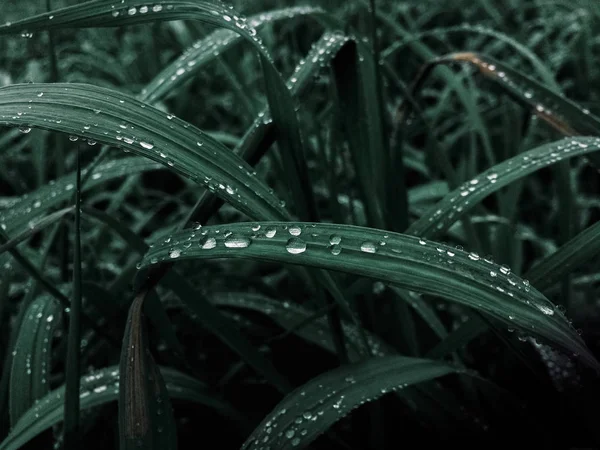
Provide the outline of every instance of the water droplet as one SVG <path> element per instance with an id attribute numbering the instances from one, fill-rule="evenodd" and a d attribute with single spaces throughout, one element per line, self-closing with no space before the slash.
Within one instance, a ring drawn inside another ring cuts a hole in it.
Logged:
<path id="1" fill-rule="evenodd" d="M 30 132 L 32 128 L 26 125 L 22 125 L 19 127 L 19 131 L 22 133 L 26 134 Z"/>
<path id="2" fill-rule="evenodd" d="M 217 243 L 215 238 L 211 237 L 203 237 L 199 242 L 200 247 L 203 249 L 211 249 L 215 248 Z"/>
<path id="3" fill-rule="evenodd" d="M 426 241 L 423 239 L 419 239 L 419 244 L 422 245 L 426 245 Z"/>
<path id="4" fill-rule="evenodd" d="M 368 253 L 375 253 L 377 249 L 375 244 L 374 243 L 369 241 L 366 241 L 362 243 L 360 248 L 361 250 L 362 251 Z"/>
<path id="5" fill-rule="evenodd" d="M 468 255 L 469 259 L 476 261 L 480 259 L 479 255 L 477 253 L 473 252 L 472 252 Z"/>
<path id="6" fill-rule="evenodd" d="M 340 244 L 341 240 L 342 240 L 341 236 L 334 234 L 332 234 L 329 239 L 330 244 L 335 245 Z"/>
<path id="7" fill-rule="evenodd" d="M 273 238 L 276 234 L 276 229 L 274 226 L 270 226 L 266 228 L 265 232 L 265 236 L 268 238 Z"/>
<path id="8" fill-rule="evenodd" d="M 70 141 L 75 142 L 78 140 L 78 136 L 72 135 L 70 135 L 69 138 Z"/>
<path id="9" fill-rule="evenodd" d="M 138 10 L 134 7 L 132 7 L 128 10 L 128 14 L 131 15 L 135 15 L 137 11 Z"/>
<path id="10" fill-rule="evenodd" d="M 545 305 L 540 305 L 537 305 L 537 307 L 543 314 L 548 315 L 554 315 L 554 310 L 551 308 Z"/>
<path id="11" fill-rule="evenodd" d="M 331 253 L 335 256 L 339 255 L 341 253 L 342 249 L 341 245 L 337 244 L 334 244 L 329 247 Z"/>
<path id="12" fill-rule="evenodd" d="M 291 226 L 288 231 L 293 236 L 298 236 L 300 235 L 302 231 L 300 227 L 296 226 Z"/>
<path id="13" fill-rule="evenodd" d="M 175 250 L 171 250 L 169 254 L 169 257 L 173 259 L 177 258 L 181 255 L 181 251 L 178 249 L 173 249 Z"/>
<path id="14" fill-rule="evenodd" d="M 286 248 L 286 249 L 289 253 L 294 254 L 298 254 L 303 253 L 306 249 L 307 248 L 306 244 L 302 239 L 298 238 L 291 238 L 287 241 Z"/>
<path id="15" fill-rule="evenodd" d="M 154 12 L 160 12 L 162 10 L 162 6 L 160 5 L 155 5 L 155 7 L 154 5 L 152 9 L 153 11 Z"/>
<path id="16" fill-rule="evenodd" d="M 140 145 L 144 148 L 149 150 L 154 148 L 154 145 L 151 143 L 143 141 L 140 141 Z"/>
<path id="17" fill-rule="evenodd" d="M 251 241 L 249 238 L 242 236 L 238 236 L 232 235 L 226 239 L 224 243 L 227 248 L 244 248 L 248 247 L 251 243 Z"/>

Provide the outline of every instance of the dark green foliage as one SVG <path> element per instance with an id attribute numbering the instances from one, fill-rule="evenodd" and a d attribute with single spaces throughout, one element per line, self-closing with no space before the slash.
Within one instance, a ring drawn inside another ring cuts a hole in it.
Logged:
<path id="1" fill-rule="evenodd" d="M 594 2 L 476 1 L 308 1 L 303 4 L 271 0 L 225 4 L 219 1 L 55 0 L 44 2 L 6 0 L 0 14 L 0 450 L 24 448 L 147 449 L 203 448 L 377 450 L 440 445 L 490 447 L 597 448 L 600 444 L 597 420 L 600 326 L 598 245 L 600 134 L 596 55 L 599 8 Z"/>

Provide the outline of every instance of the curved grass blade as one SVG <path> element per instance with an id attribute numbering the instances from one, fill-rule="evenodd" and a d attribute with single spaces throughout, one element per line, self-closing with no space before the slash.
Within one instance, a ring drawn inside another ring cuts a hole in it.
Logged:
<path id="1" fill-rule="evenodd" d="M 13 352 L 12 364 L 10 378 L 10 393 L 9 402 L 10 422 L 13 427 L 26 411 L 33 406 L 35 402 L 50 392 L 49 381 L 52 336 L 59 322 L 61 307 L 54 299 L 46 295 L 42 295 L 32 302 L 25 313 L 17 338 Z"/>
<path id="2" fill-rule="evenodd" d="M 0 254 L 16 247 L 20 243 L 49 226 L 61 220 L 66 215 L 74 211 L 74 206 L 68 207 L 50 214 L 38 220 L 33 220 L 29 222 L 29 227 L 27 229 L 0 246 Z"/>
<path id="3" fill-rule="evenodd" d="M 373 358 L 366 361 L 345 366 L 323 374 L 313 379 L 284 398 L 257 428 L 243 445 L 242 449 L 250 449 L 255 445 L 259 446 L 263 445 L 280 450 L 304 448 L 337 421 L 365 402 L 373 401 L 387 393 L 411 385 L 461 371 L 442 362 L 396 356 Z"/>
<path id="4" fill-rule="evenodd" d="M 564 244 L 556 251 L 539 262 L 530 270 L 525 275 L 530 281 L 537 288 L 543 291 L 559 281 L 566 275 L 587 262 L 600 252 L 600 222 L 598 222 L 589 227 Z"/>
<path id="5" fill-rule="evenodd" d="M 550 342 L 567 352 L 580 354 L 583 361 L 592 367 L 600 367 L 579 336 L 560 313 L 555 313 L 554 305 L 540 293 L 504 267 L 452 247 L 406 235 L 374 229 L 338 224 L 298 224 L 290 227 L 288 223 L 268 222 L 260 224 L 246 223 L 205 227 L 199 235 L 184 231 L 174 234 L 169 242 L 157 242 L 143 258 L 142 267 L 175 260 L 233 257 L 287 263 L 340 271 L 379 279 L 410 290 L 439 296 L 473 308 L 496 318 L 510 327 L 519 328 L 524 332 Z M 188 248 L 172 243 L 176 241 L 191 243 Z"/>
<path id="6" fill-rule="evenodd" d="M 71 198 L 75 184 L 75 174 L 73 173 L 45 185 L 21 198 L 15 199 L 10 208 L 0 211 L 0 227 L 10 235 L 29 226 L 29 223 L 48 209 L 57 206 Z M 153 170 L 164 169 L 162 165 L 144 158 L 130 157 L 111 161 L 95 167 L 89 175 L 89 181 L 83 185 L 84 191 L 117 178 Z M 84 168 L 81 176 L 86 176 L 87 172 Z"/>
<path id="7" fill-rule="evenodd" d="M 463 52 L 440 57 L 436 62 L 466 62 L 474 66 L 488 79 L 496 83 L 518 102 L 527 106 L 541 119 L 545 121 L 562 133 L 568 135 L 600 135 L 600 119 L 592 114 L 587 110 L 520 72 L 491 57 L 475 53 Z"/>
<path id="8" fill-rule="evenodd" d="M 287 217 L 286 212 L 267 186 L 251 174 L 252 168 L 223 145 L 185 122 L 145 104 L 130 96 L 109 89 L 80 84 L 57 84 L 17 85 L 0 88 L 0 123 L 14 126 L 33 127 L 64 132 L 90 140 L 120 147 L 167 166 L 181 175 L 203 185 L 251 217 L 264 218 L 278 218 Z M 58 116 L 62 118 L 50 121 L 46 118 Z"/>
<path id="9" fill-rule="evenodd" d="M 145 102 L 152 103 L 159 101 L 176 87 L 181 85 L 186 81 L 194 77 L 205 64 L 213 60 L 215 56 L 221 54 L 243 39 L 240 35 L 228 29 L 219 29 L 202 39 L 196 42 L 172 63 L 160 72 L 153 80 L 148 83 L 140 93 L 139 98 Z M 258 29 L 265 25 L 288 19 L 292 19 L 309 15 L 324 14 L 322 8 L 309 6 L 296 6 L 261 13 L 248 18 L 248 26 L 253 29 Z"/>
<path id="10" fill-rule="evenodd" d="M 600 149 L 600 139 L 594 138 L 578 137 L 576 138 L 566 138 L 531 149 L 488 169 L 451 192 L 409 227 L 406 233 L 429 238 L 434 238 L 440 235 L 484 198 L 499 189 L 536 171 L 572 157 L 584 155 L 589 156 Z"/>
<path id="11" fill-rule="evenodd" d="M 42 432 L 63 420 L 64 385 L 49 393 L 25 413 L 13 428 L 10 433 L 0 445 L 0 450 L 17 450 L 30 440 Z M 228 404 L 210 392 L 204 384 L 195 379 L 176 370 L 168 368 L 160 368 L 161 373 L 165 380 L 167 389 L 172 398 L 203 404 L 237 420 L 241 416 Z M 81 378 L 80 404 L 82 410 L 117 400 L 119 393 L 119 371 L 118 366 L 113 366 L 93 372 Z"/>
<path id="12" fill-rule="evenodd" d="M 119 427 L 120 449 L 124 450 L 142 448 L 149 449 L 164 449 L 168 450 L 177 448 L 177 438 L 174 418 L 168 393 L 164 381 L 150 352 L 147 341 L 143 311 L 145 292 L 137 295 L 130 308 L 128 320 L 124 336 L 120 364 Z"/>

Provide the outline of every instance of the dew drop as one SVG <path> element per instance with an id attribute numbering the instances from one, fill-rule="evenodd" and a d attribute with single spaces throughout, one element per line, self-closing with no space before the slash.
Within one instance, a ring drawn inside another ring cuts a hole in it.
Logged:
<path id="1" fill-rule="evenodd" d="M 248 247 L 251 243 L 251 241 L 249 238 L 242 236 L 231 236 L 226 239 L 224 243 L 227 248 L 244 248 Z"/>
<path id="2" fill-rule="evenodd" d="M 143 141 L 140 141 L 140 145 L 144 148 L 149 150 L 154 148 L 154 145 L 151 143 Z"/>
<path id="3" fill-rule="evenodd" d="M 298 236 L 300 235 L 302 231 L 300 227 L 296 226 L 293 226 L 288 229 L 289 233 L 293 236 Z"/>
<path id="4" fill-rule="evenodd" d="M 360 248 L 361 250 L 362 251 L 368 253 L 375 253 L 376 251 L 376 246 L 373 242 L 367 241 L 366 241 L 362 243 Z"/>
<path id="5" fill-rule="evenodd" d="M 31 131 L 31 127 L 24 125 L 23 125 L 19 127 L 19 131 L 22 133 L 26 134 L 30 132 Z"/>
<path id="6" fill-rule="evenodd" d="M 175 250 L 171 250 L 169 254 L 169 257 L 173 259 L 177 258 L 181 255 L 181 251 L 178 249 L 173 249 Z"/>
<path id="7" fill-rule="evenodd" d="M 294 254 L 298 254 L 303 253 L 306 249 L 307 248 L 306 244 L 302 239 L 298 238 L 291 238 L 287 241 L 286 248 L 286 249 L 289 253 Z"/>
<path id="8" fill-rule="evenodd" d="M 215 248 L 217 243 L 215 238 L 211 237 L 205 237 L 200 240 L 199 244 L 202 249 L 211 249 Z"/>
<path id="9" fill-rule="evenodd" d="M 334 244 L 329 247 L 329 248 L 332 255 L 336 256 L 340 254 L 342 250 L 342 249 L 341 245 L 337 244 Z"/>
<path id="10" fill-rule="evenodd" d="M 276 228 L 272 226 L 270 226 L 266 228 L 265 232 L 265 236 L 268 238 L 273 238 L 276 234 Z"/>

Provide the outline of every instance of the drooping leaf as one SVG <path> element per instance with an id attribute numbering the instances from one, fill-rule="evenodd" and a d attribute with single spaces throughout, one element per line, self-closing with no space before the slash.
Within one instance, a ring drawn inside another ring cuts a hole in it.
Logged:
<path id="1" fill-rule="evenodd" d="M 141 267 L 188 259 L 206 259 L 230 257 L 272 261 L 340 271 L 379 279 L 410 290 L 439 296 L 473 308 L 496 318 L 510 327 L 519 328 L 524 332 L 550 342 L 567 352 L 580 354 L 583 361 L 593 367 L 600 367 L 579 336 L 567 321 L 541 293 L 504 267 L 470 253 L 445 245 L 406 235 L 374 229 L 346 225 L 302 223 L 291 226 L 287 223 L 266 222 L 204 227 L 201 234 L 184 231 L 174 234 L 169 242 L 157 242 L 144 256 Z M 191 243 L 189 247 L 180 246 L 174 241 Z"/>

